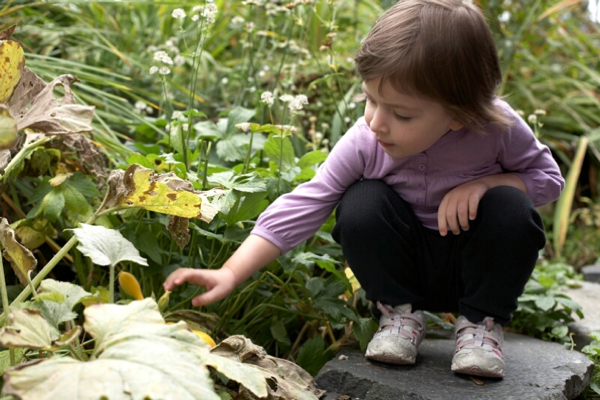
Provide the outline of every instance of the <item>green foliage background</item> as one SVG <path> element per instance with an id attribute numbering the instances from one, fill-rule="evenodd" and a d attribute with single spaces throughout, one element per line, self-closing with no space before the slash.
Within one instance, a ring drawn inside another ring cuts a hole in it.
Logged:
<path id="1" fill-rule="evenodd" d="M 0 31 L 16 23 L 14 37 L 26 51 L 27 66 L 48 81 L 65 72 L 81 79 L 74 87 L 79 102 L 96 106 L 93 132 L 88 136 L 102 149 L 108 169 L 124 169 L 134 162 L 161 173 L 171 171 L 201 191 L 217 187 L 230 190 L 223 211 L 210 223 L 190 220 L 190 241 L 181 248 L 167 230 L 168 219 L 163 215 L 137 210 L 104 217 L 99 223 L 119 230 L 149 260 L 150 268 L 124 263 L 119 266 L 139 277 L 144 295 L 161 297 L 163 278 L 178 267 L 219 268 L 249 232 L 257 215 L 273 200 L 309 178 L 344 131 L 362 114 L 363 104 L 354 100 L 361 88 L 351 60 L 362 38 L 389 1 L 214 1 L 218 11 L 215 22 L 191 21 L 192 7 L 204 2 L 168 1 L 36 2 L 10 0 L 0 7 Z M 597 174 L 600 166 L 600 70 L 598 52 L 598 24 L 589 19 L 584 2 L 537 0 L 513 1 L 480 0 L 495 35 L 505 78 L 499 93 L 528 119 L 540 140 L 551 148 L 565 174 L 570 170 L 579 137 L 589 137 L 585 160 L 576 177 L 575 210 L 567 214 L 570 222 L 566 243 L 560 249 L 549 242 L 544 256 L 550 260 L 558 257 L 577 268 L 597 260 L 600 246 L 600 218 Z M 314 374 L 340 346 L 358 340 L 363 347 L 376 327 L 369 318 L 368 306 L 360 290 L 354 293 L 343 271 L 342 253 L 330 236 L 333 220 L 329 220 L 313 238 L 261 270 L 223 301 L 192 313 L 189 301 L 199 292 L 197 287 L 182 287 L 171 294 L 168 309 L 174 319 L 182 315 L 210 329 L 216 338 L 243 333 L 275 355 L 292 359 Z M 58 210 L 50 206 L 40 209 L 49 178 L 66 171 L 80 174 L 84 161 L 71 151 L 48 146 L 37 153 L 46 168 L 33 175 L 25 168 L 9 177 L 2 186 L 2 210 L 8 220 L 48 221 L 58 234 L 36 251 L 42 265 L 73 235 L 67 228 L 74 228 L 101 199 L 88 196 L 89 207 Z M 107 276 L 74 248 L 54 272 L 55 276 L 74 281 L 87 290 L 107 286 Z M 564 314 L 529 325 L 532 316 L 566 302 L 553 297 L 552 303 L 529 296 L 516 326 L 550 340 L 567 337 L 555 324 Z M 271 108 L 261 101 L 263 91 L 273 92 L 276 99 L 283 94 L 306 95 L 309 104 L 293 116 L 279 99 Z M 553 205 L 543 210 L 549 238 L 553 239 Z M 102 192 L 106 186 L 105 177 L 73 175 L 90 181 Z M 165 51 L 174 62 L 171 66 L 155 59 L 156 51 Z M 189 15 L 183 20 L 173 18 L 171 12 L 180 7 Z M 530 296 L 545 296 L 551 285 L 541 285 Z M 149 73 L 152 66 L 170 68 L 170 74 Z M 255 124 L 245 132 L 234 127 L 245 121 Z"/>

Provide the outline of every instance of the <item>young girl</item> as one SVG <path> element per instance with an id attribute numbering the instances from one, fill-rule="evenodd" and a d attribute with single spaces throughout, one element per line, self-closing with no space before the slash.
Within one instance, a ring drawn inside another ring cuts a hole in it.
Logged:
<path id="1" fill-rule="evenodd" d="M 192 300 L 196 307 L 222 299 L 257 270 L 313 235 L 337 206 L 333 237 L 340 243 L 346 259 L 376 309 L 381 325 L 366 350 L 366 358 L 394 364 L 413 364 L 427 327 L 423 310 L 461 313 L 456 323 L 456 350 L 451 367 L 453 372 L 492 377 L 504 377 L 502 325 L 507 324 L 534 266 L 540 249 L 545 245 L 544 226 L 535 207 L 556 200 L 565 184 L 548 148 L 539 143 L 525 122 L 493 92 L 502 79 L 492 35 L 480 10 L 467 0 L 400 0 L 377 21 L 355 57 L 367 101 L 364 116 L 343 136 L 312 180 L 277 199 L 259 218 L 251 234 L 220 270 L 178 269 L 168 277 L 163 287 L 170 290 L 186 281 L 206 287 L 207 291 Z"/>

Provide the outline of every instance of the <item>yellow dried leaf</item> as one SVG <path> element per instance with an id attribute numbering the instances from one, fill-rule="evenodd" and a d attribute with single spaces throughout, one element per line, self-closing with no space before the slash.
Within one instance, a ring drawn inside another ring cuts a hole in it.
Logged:
<path id="1" fill-rule="evenodd" d="M 122 199 L 121 204 L 131 207 L 136 207 L 160 213 L 172 215 L 187 218 L 199 218 L 201 214 L 200 209 L 202 201 L 198 195 L 184 190 L 173 190 L 165 183 L 157 180 L 154 171 L 136 166 L 139 168 L 128 168 L 125 174 L 124 181 L 134 191 Z"/>
<path id="2" fill-rule="evenodd" d="M 2 253 L 4 256 L 10 263 L 21 284 L 26 285 L 29 283 L 27 278 L 28 272 L 34 270 L 37 264 L 37 260 L 30 251 L 22 245 L 16 240 L 14 231 L 13 231 L 5 218 L 0 221 L 0 242 L 2 249 Z"/>
<path id="3" fill-rule="evenodd" d="M 11 149 L 17 141 L 18 137 L 17 123 L 15 119 L 11 116 L 7 108 L 0 104 L 0 149 Z"/>
<path id="4" fill-rule="evenodd" d="M 9 40 L 0 41 L 0 103 L 5 103 L 10 97 L 15 87 L 19 81 L 25 64 L 24 52 L 20 45 L 16 42 Z"/>

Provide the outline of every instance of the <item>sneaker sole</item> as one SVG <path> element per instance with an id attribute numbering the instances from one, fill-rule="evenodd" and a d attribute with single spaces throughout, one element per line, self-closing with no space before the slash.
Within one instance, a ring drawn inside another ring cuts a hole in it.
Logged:
<path id="1" fill-rule="evenodd" d="M 497 370 L 483 370 L 477 366 L 463 366 L 459 364 L 452 364 L 451 368 L 452 372 L 476 376 L 492 378 L 503 378 L 505 375 L 503 369 Z"/>
<path id="2" fill-rule="evenodd" d="M 372 360 L 388 364 L 401 365 L 414 365 L 416 360 L 417 359 L 401 359 L 397 357 L 381 355 L 377 356 L 365 356 L 368 360 Z"/>

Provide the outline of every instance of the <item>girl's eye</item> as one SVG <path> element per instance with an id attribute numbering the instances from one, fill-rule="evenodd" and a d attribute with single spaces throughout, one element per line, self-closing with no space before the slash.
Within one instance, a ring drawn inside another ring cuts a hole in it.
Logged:
<path id="1" fill-rule="evenodd" d="M 394 112 L 394 117 L 399 120 L 403 121 L 407 121 L 411 119 L 411 117 L 402 116 L 402 115 L 395 113 Z"/>

